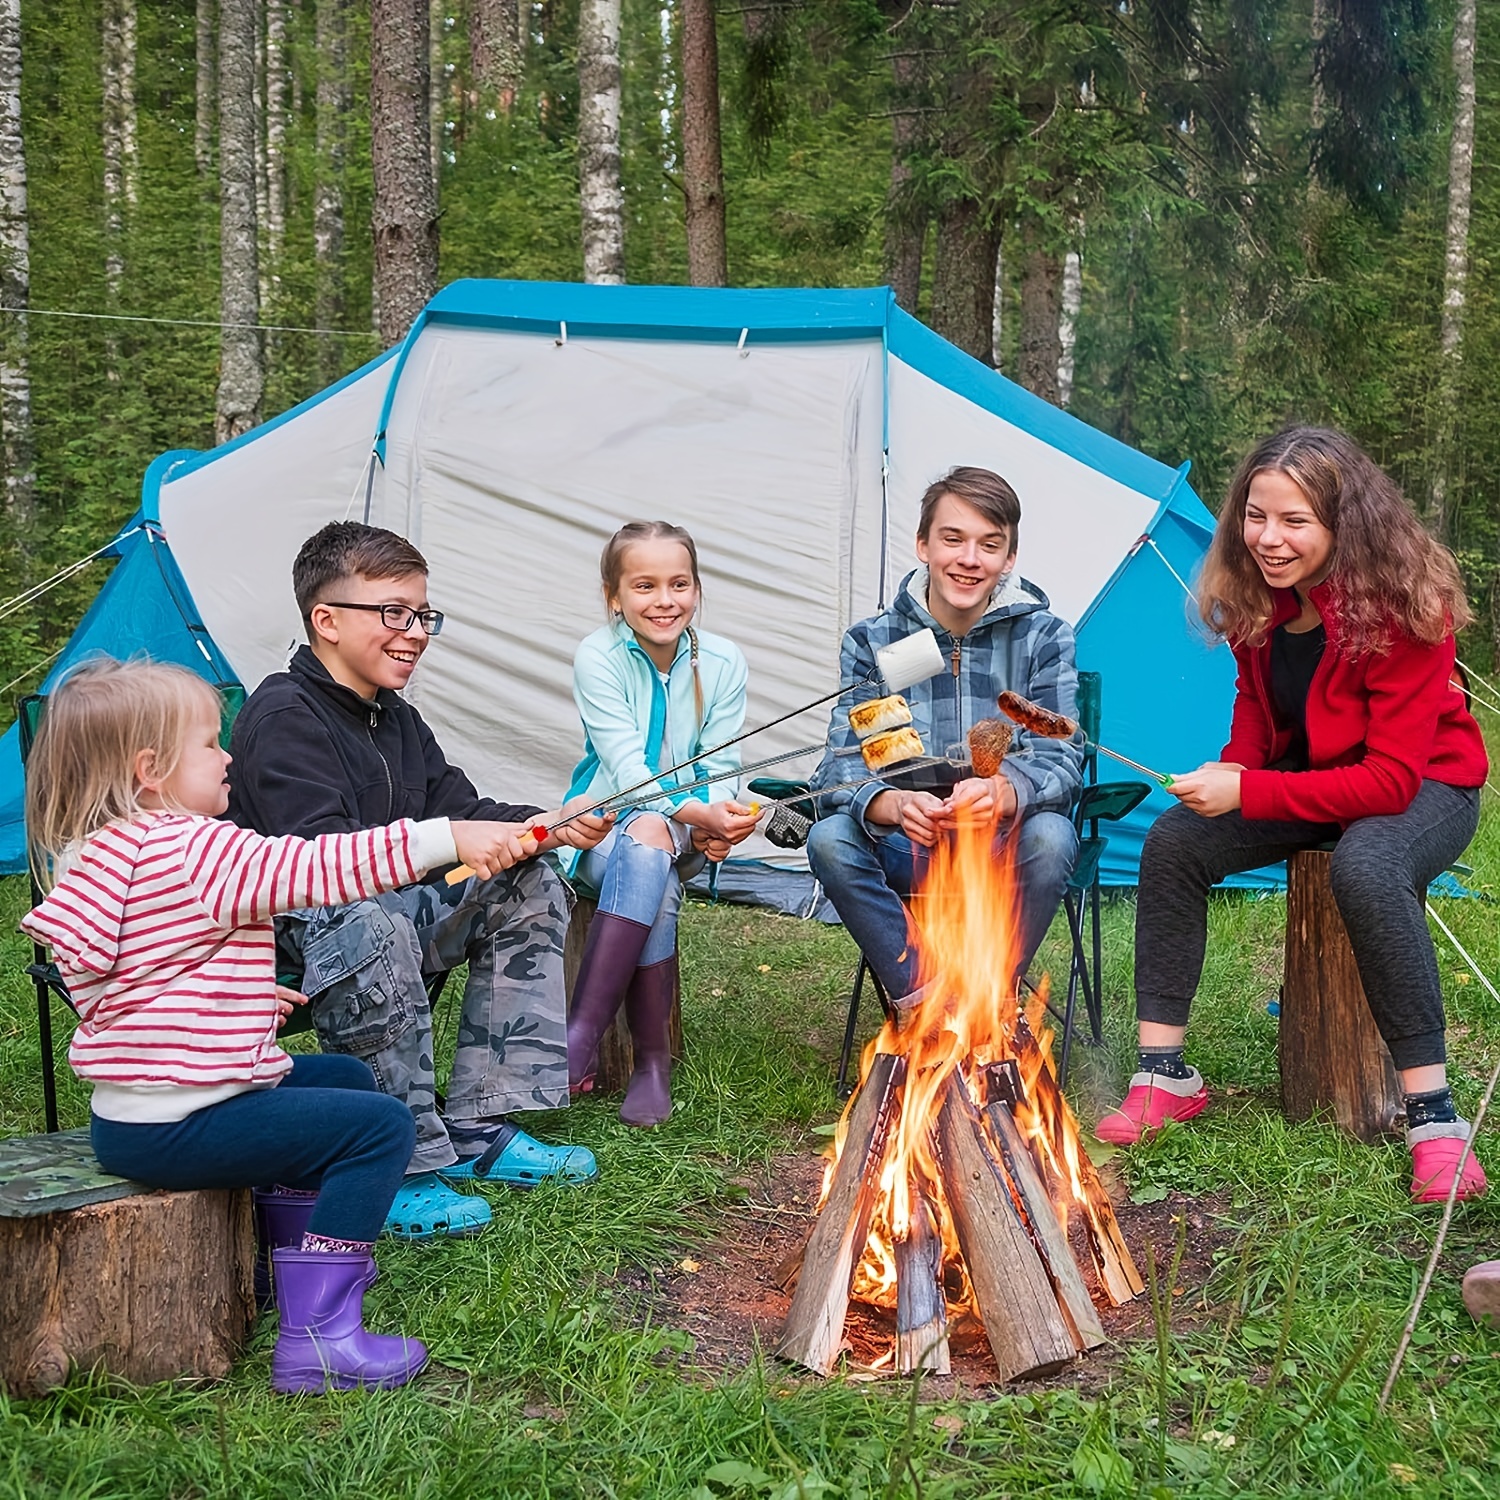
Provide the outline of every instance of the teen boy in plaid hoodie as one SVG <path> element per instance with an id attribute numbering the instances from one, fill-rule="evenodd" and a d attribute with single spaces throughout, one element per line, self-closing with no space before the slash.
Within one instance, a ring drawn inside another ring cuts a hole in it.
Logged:
<path id="1" fill-rule="evenodd" d="M 841 680 L 854 682 L 874 671 L 876 650 L 924 628 L 933 630 L 951 669 L 905 691 L 915 727 L 930 754 L 967 756 L 967 732 L 980 719 L 996 717 L 998 693 L 1009 689 L 1056 712 L 1075 718 L 1076 675 L 1073 630 L 1050 612 L 1045 594 L 1013 573 L 1020 517 L 1020 502 L 1006 480 L 986 469 L 960 466 L 930 486 L 922 499 L 916 545 L 920 567 L 904 579 L 891 606 L 847 631 L 841 649 Z M 902 901 L 919 883 L 931 848 L 959 816 L 994 820 L 996 858 L 1012 843 L 1022 905 L 1016 973 L 1024 972 L 1045 936 L 1077 857 L 1078 841 L 1069 813 L 1080 786 L 1082 750 L 1075 742 L 1044 739 L 1020 729 L 996 776 L 964 780 L 945 798 L 873 783 L 825 795 L 807 844 L 810 865 L 889 997 L 905 996 L 918 985 L 919 957 L 909 937 Z M 816 790 L 858 780 L 868 774 L 848 722 L 849 708 L 882 693 L 875 685 L 839 700 L 831 716 L 827 748 L 812 783 Z"/>

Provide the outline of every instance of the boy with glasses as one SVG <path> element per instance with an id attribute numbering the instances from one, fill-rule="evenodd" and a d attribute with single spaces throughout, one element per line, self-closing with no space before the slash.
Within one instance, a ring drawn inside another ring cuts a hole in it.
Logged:
<path id="1" fill-rule="evenodd" d="M 420 714 L 399 696 L 444 619 L 427 598 L 427 564 L 417 548 L 390 531 L 351 522 L 330 523 L 304 543 L 293 565 L 293 585 L 308 637 L 285 671 L 266 678 L 248 700 L 233 726 L 230 818 L 263 834 L 312 836 L 382 826 L 402 817 L 481 820 L 505 826 L 511 866 L 492 878 L 449 885 L 439 876 L 376 898 L 300 912 L 278 921 L 278 946 L 298 968 L 323 1049 L 362 1057 L 384 1091 L 408 1103 L 418 1135 L 407 1178 L 386 1222 L 387 1233 L 414 1239 L 479 1232 L 491 1217 L 484 1199 L 455 1192 L 446 1180 L 481 1180 L 525 1187 L 548 1178 L 585 1183 L 598 1175 L 587 1149 L 543 1146 L 508 1121 L 510 1112 L 561 1107 L 568 1099 L 562 948 L 569 914 L 561 880 L 534 855 L 561 842 L 587 849 L 604 837 L 610 824 L 600 817 L 579 818 L 539 846 L 527 830 L 539 820 L 550 827 L 561 813 L 482 798 L 464 772 L 449 763 Z M 437 1107 L 428 977 L 466 962 L 469 966 L 452 1075 L 443 1112 Z"/>

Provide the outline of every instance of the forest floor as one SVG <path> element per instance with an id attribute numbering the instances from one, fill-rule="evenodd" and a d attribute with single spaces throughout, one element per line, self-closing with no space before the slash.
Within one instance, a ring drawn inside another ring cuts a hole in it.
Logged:
<path id="1" fill-rule="evenodd" d="M 1105 1162 L 1126 1238 L 1142 1268 L 1184 1254 L 1159 1318 L 1146 1296 L 1105 1316 L 1110 1345 L 1045 1382 L 1000 1386 L 982 1338 L 956 1336 L 955 1374 L 941 1379 L 870 1378 L 864 1367 L 889 1340 L 881 1314 L 857 1307 L 843 1372 L 823 1381 L 778 1363 L 769 1352 L 785 1308 L 784 1266 L 806 1234 L 838 1105 L 832 1084 L 855 954 L 844 931 L 741 908 L 689 906 L 682 927 L 687 1057 L 676 1072 L 674 1115 L 654 1132 L 622 1127 L 608 1098 L 537 1120 L 538 1135 L 592 1146 L 603 1173 L 590 1189 L 490 1194 L 496 1222 L 475 1241 L 380 1246 L 382 1276 L 366 1301 L 372 1326 L 421 1335 L 435 1352 L 431 1371 L 399 1393 L 283 1400 L 267 1389 L 273 1322 L 261 1319 L 244 1359 L 219 1386 L 126 1389 L 88 1373 L 41 1401 L 0 1400 L 0 1497 L 443 1496 L 841 1497 L 1162 1496 L 1493 1496 L 1500 1492 L 1500 1334 L 1474 1328 L 1458 1297 L 1463 1268 L 1500 1251 L 1500 1196 L 1460 1208 L 1406 1368 L 1386 1412 L 1376 1401 L 1441 1212 L 1409 1203 L 1403 1144 L 1358 1145 L 1324 1124 L 1287 1124 L 1278 1110 L 1274 1020 L 1285 902 L 1226 894 L 1212 903 L 1209 962 L 1195 1015 L 1193 1056 L 1216 1091 L 1205 1116 Z M 1069 1095 L 1086 1127 L 1115 1099 L 1130 1068 L 1131 902 L 1106 905 L 1107 1045 L 1080 1049 Z M 34 1004 L 19 937 L 0 943 L 0 1136 L 41 1129 Z M 1438 941 L 1459 1105 L 1471 1112 L 1500 1052 L 1500 1010 L 1445 940 Z M 1442 916 L 1489 974 L 1500 973 L 1500 924 L 1489 901 L 1442 900 Z M 1488 792 L 1468 884 L 1500 895 L 1500 809 Z M 0 930 L 11 934 L 28 896 L 23 880 L 0 881 Z M 61 1089 L 65 1125 L 86 1121 L 85 1094 L 67 1077 Z M 1061 921 L 1041 959 L 1055 976 L 1066 972 Z M 1480 1150 L 1500 1173 L 1495 1130 L 1486 1128 Z M 452 986 L 439 1026 L 452 1050 Z"/>

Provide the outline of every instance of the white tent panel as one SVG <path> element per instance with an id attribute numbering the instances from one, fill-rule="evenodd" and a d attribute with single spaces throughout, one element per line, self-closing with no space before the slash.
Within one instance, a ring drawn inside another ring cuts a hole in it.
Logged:
<path id="1" fill-rule="evenodd" d="M 597 561 L 606 538 L 625 520 L 662 518 L 687 526 L 698 545 L 704 581 L 703 626 L 738 642 L 750 662 L 749 725 L 762 723 L 837 686 L 838 641 L 850 621 L 874 609 L 880 541 L 881 348 L 878 340 L 762 346 L 741 357 L 732 345 L 570 337 L 566 344 L 534 334 L 429 326 L 414 346 L 389 423 L 387 464 L 370 520 L 411 535 L 432 565 L 432 602 L 449 616 L 443 636 L 425 658 L 410 693 L 445 745 L 481 786 L 547 803 L 560 796 L 583 745 L 571 691 L 571 660 L 577 642 L 604 620 Z M 821 740 L 827 712 L 820 710 L 749 742 L 747 760 Z"/>
<path id="2" fill-rule="evenodd" d="M 1061 451 L 1040 437 L 1001 418 L 894 357 L 890 361 L 890 435 L 891 569 L 895 578 L 909 565 L 920 497 L 930 483 L 957 464 L 993 468 L 1014 486 L 1022 506 L 1019 570 L 1048 594 L 1054 613 L 1075 624 L 1104 587 L 1156 512 L 1158 503 Z"/>
<path id="3" fill-rule="evenodd" d="M 391 368 L 388 360 L 290 419 L 162 484 L 158 509 L 168 540 L 210 634 L 234 666 L 247 690 L 286 665 L 290 646 L 304 637 L 291 589 L 291 564 L 304 539 L 329 521 L 362 515 L 364 472 Z"/>

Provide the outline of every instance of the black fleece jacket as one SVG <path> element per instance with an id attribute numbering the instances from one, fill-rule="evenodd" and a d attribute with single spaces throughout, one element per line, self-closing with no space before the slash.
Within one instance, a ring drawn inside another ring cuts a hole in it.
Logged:
<path id="1" fill-rule="evenodd" d="M 510 805 L 481 797 L 465 773 L 448 762 L 421 716 L 394 692 L 382 688 L 372 703 L 335 681 L 308 646 L 300 647 L 286 672 L 266 677 L 237 715 L 231 740 L 229 819 L 265 835 L 315 836 L 381 826 L 402 818 L 435 818 L 526 822 L 542 809 L 532 805 Z"/>

